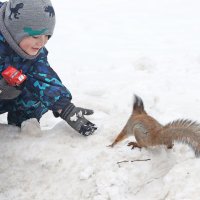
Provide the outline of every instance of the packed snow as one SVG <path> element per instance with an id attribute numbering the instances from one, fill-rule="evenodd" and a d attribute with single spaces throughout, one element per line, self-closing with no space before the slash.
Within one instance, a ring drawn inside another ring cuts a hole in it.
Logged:
<path id="1" fill-rule="evenodd" d="M 199 0 L 91 0 L 59 1 L 53 0 L 54 5 L 57 16 L 56 32 L 47 45 L 49 52 L 49 61 L 52 67 L 59 75 L 63 82 L 73 95 L 73 103 L 78 106 L 93 109 L 95 113 L 87 118 L 98 126 L 98 130 L 92 136 L 84 137 L 77 133 L 63 120 L 56 118 L 49 112 L 43 116 L 40 124 L 42 132 L 39 128 L 37 122 L 33 119 L 24 122 L 21 129 L 6 124 L 6 114 L 0 115 L 0 200 L 145 200 L 198 200 L 200 195 L 200 160 L 194 156 L 194 152 L 187 146 L 183 144 L 175 144 L 172 150 L 161 147 L 131 150 L 127 145 L 134 137 L 128 138 L 113 148 L 108 147 L 126 123 L 132 109 L 133 95 L 137 94 L 143 99 L 146 111 L 163 124 L 176 119 L 185 118 L 200 122 L 200 23 Z"/>

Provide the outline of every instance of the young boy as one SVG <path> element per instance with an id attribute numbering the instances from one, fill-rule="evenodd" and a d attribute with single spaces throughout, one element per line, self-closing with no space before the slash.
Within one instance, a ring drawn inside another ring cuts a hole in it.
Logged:
<path id="1" fill-rule="evenodd" d="M 28 119 L 35 118 L 39 121 L 43 114 L 51 109 L 56 117 L 60 117 L 64 120 L 74 129 L 81 134 L 86 136 L 91 134 L 98 128 L 93 124 L 83 116 L 93 114 L 92 110 L 85 109 L 75 106 L 71 101 L 72 97 L 70 93 L 62 83 L 58 76 L 49 65 L 47 59 L 48 52 L 44 46 L 52 35 L 55 24 L 55 13 L 50 0 L 9 0 L 8 2 L 0 3 L 0 85 L 0 114 L 8 112 L 8 124 L 13 124 L 20 127 L 23 121 Z M 14 70 L 21 70 L 26 76 L 26 80 L 20 84 L 15 82 L 14 77 L 18 72 L 11 76 L 9 80 L 5 80 L 4 74 L 9 74 L 8 71 L 10 70 L 9 66 L 14 67 Z"/>

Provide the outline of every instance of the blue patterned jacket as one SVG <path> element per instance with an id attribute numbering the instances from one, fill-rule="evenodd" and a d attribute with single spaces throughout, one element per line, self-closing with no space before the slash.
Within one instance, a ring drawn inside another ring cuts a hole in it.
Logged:
<path id="1" fill-rule="evenodd" d="M 21 95 L 15 100 L 17 109 L 26 109 L 30 107 L 40 101 L 48 110 L 56 111 L 63 108 L 72 98 L 70 93 L 67 89 L 62 83 L 60 79 L 56 73 L 49 65 L 47 60 L 47 56 L 48 52 L 45 48 L 42 49 L 39 55 L 36 59 L 30 60 L 25 59 L 21 58 L 18 54 L 13 51 L 5 40 L 2 34 L 0 32 L 0 73 L 10 65 L 18 69 L 23 71 L 23 73 L 27 75 L 27 79 Z"/>

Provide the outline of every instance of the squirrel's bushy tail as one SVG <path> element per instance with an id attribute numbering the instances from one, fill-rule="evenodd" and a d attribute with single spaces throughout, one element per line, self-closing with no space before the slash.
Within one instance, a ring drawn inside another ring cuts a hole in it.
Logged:
<path id="1" fill-rule="evenodd" d="M 164 143 L 171 140 L 174 141 L 175 141 L 188 144 L 194 151 L 196 157 L 200 157 L 200 124 L 199 124 L 196 122 L 190 120 L 186 120 L 180 119 L 171 122 L 164 126 L 161 132 L 161 135 Z"/>

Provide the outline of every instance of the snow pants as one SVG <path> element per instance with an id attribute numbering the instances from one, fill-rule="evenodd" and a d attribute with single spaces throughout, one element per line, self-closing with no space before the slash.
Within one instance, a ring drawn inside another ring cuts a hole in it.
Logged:
<path id="1" fill-rule="evenodd" d="M 38 121 L 39 122 L 43 114 L 47 112 L 48 110 L 44 105 L 39 102 L 30 107 L 20 107 L 15 104 L 15 101 L 11 100 L 5 100 L 7 101 L 1 100 L 0 101 L 0 114 L 6 113 L 6 112 L 8 113 L 7 117 L 8 123 L 9 124 L 15 125 L 21 127 L 22 122 L 28 119 L 32 118 L 36 118 Z"/>

